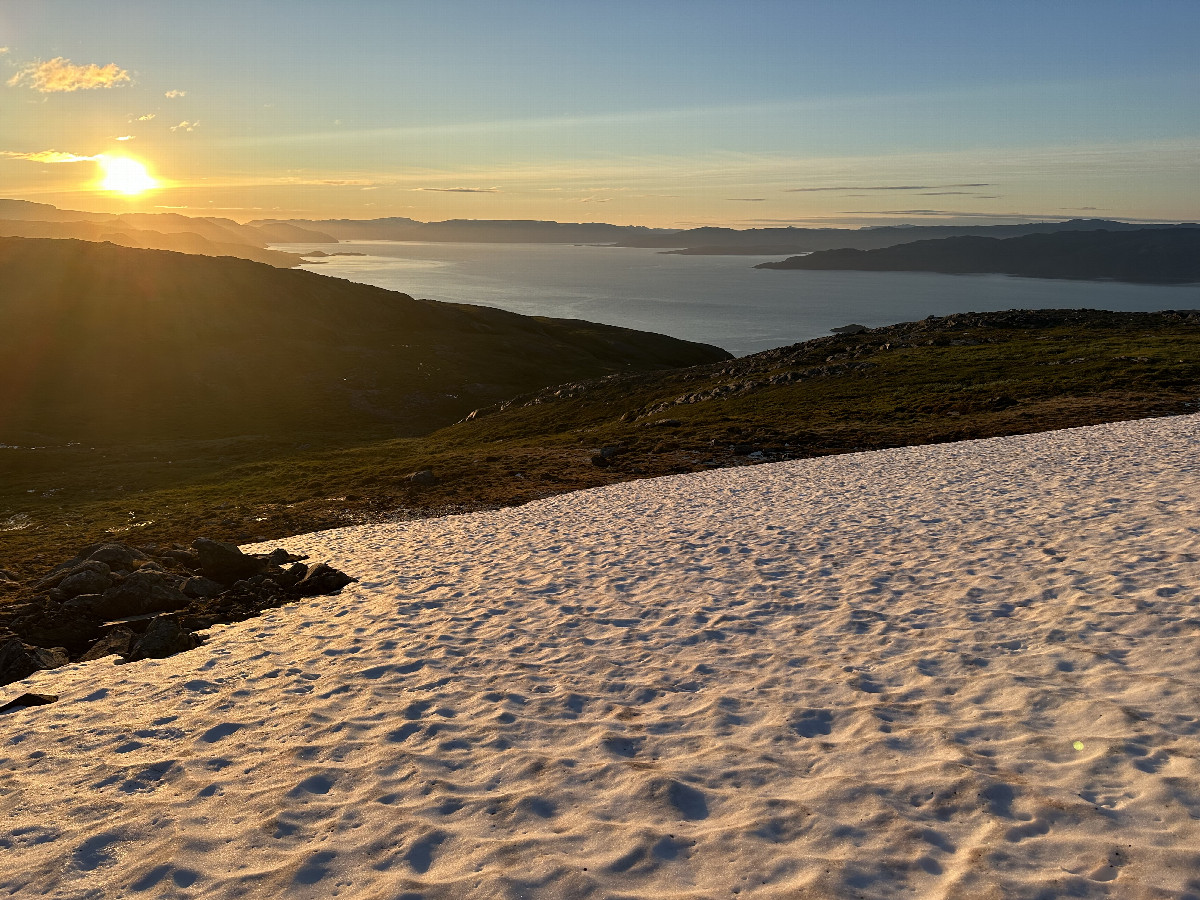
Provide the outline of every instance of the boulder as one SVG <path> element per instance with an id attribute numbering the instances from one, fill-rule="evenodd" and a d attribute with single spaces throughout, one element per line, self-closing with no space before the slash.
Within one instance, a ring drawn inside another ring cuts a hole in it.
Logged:
<path id="1" fill-rule="evenodd" d="M 24 644 L 17 636 L 13 635 L 4 640 L 0 645 L 0 684 L 6 684 L 26 678 L 38 670 L 55 668 L 69 662 L 66 652 L 61 648 L 42 648 Z"/>
<path id="2" fill-rule="evenodd" d="M 317 563 L 309 568 L 304 578 L 293 587 L 292 591 L 301 596 L 315 596 L 335 593 L 347 585 L 356 580 L 342 572 L 324 563 Z"/>
<path id="3" fill-rule="evenodd" d="M 85 561 L 74 560 L 67 565 L 57 567 L 33 585 L 35 592 L 43 592 L 59 588 L 64 581 L 76 575 L 86 572 L 92 572 L 107 575 L 111 574 L 111 569 L 106 563 L 99 561 Z"/>
<path id="4" fill-rule="evenodd" d="M 46 705 L 55 702 L 59 699 L 57 695 L 52 695 L 33 693 L 24 693 L 14 699 L 7 702 L 0 706 L 0 714 L 6 713 L 15 709 L 29 707 Z"/>
<path id="5" fill-rule="evenodd" d="M 88 559 L 105 563 L 113 569 L 127 572 L 134 570 L 136 562 L 149 559 L 144 553 L 118 543 L 103 544 L 88 555 Z"/>
<path id="6" fill-rule="evenodd" d="M 288 564 L 300 562 L 308 558 L 304 555 L 295 555 L 282 548 L 276 548 L 267 555 L 267 561 L 269 565 L 279 567 Z"/>
<path id="7" fill-rule="evenodd" d="M 171 549 L 162 553 L 163 558 L 168 559 L 185 568 L 191 570 L 196 570 L 200 568 L 200 560 L 198 554 L 192 551 L 180 549 Z"/>
<path id="8" fill-rule="evenodd" d="M 418 486 L 430 486 L 435 485 L 439 482 L 436 476 L 430 469 L 426 469 L 415 472 L 406 479 L 412 484 Z"/>
<path id="9" fill-rule="evenodd" d="M 163 615 L 152 620 L 145 633 L 133 644 L 128 656 L 129 662 L 149 658 L 163 658 L 192 649 L 200 645 L 201 641 L 198 635 L 183 628 L 175 616 Z"/>
<path id="10" fill-rule="evenodd" d="M 120 625 L 114 627 L 102 637 L 81 657 L 79 661 L 94 661 L 112 655 L 127 656 L 136 637 L 135 633 L 126 626 Z"/>
<path id="11" fill-rule="evenodd" d="M 103 562 L 97 561 L 97 568 L 86 568 L 89 564 L 85 562 L 84 567 L 63 579 L 57 587 L 65 601 L 80 595 L 102 593 L 113 585 L 114 579 L 108 570 L 109 566 Z"/>
<path id="12" fill-rule="evenodd" d="M 234 545 L 199 537 L 192 545 L 198 556 L 202 574 L 206 577 L 226 585 L 245 579 L 261 572 L 266 565 L 262 559 L 244 554 L 239 548 Z"/>
<path id="13" fill-rule="evenodd" d="M 40 647 L 66 647 L 70 653 L 80 652 L 94 640 L 95 622 L 89 611 L 66 607 L 48 599 L 40 599 L 21 608 L 19 613 L 8 620 L 8 628 L 25 642 Z"/>
<path id="14" fill-rule="evenodd" d="M 191 598 L 207 599 L 217 596 L 225 589 L 223 585 L 209 578 L 201 576 L 195 576 L 185 580 L 181 587 L 182 593 Z"/>
<path id="15" fill-rule="evenodd" d="M 127 576 L 119 583 L 103 593 L 98 601 L 91 606 L 96 615 L 108 618 L 117 618 L 182 609 L 188 605 L 190 599 L 177 588 L 181 581 L 175 576 L 154 571 L 138 571 Z"/>

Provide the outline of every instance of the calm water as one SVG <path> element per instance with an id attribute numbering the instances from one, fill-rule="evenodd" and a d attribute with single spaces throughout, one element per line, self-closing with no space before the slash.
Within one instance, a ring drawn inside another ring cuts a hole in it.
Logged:
<path id="1" fill-rule="evenodd" d="M 492 306 L 524 314 L 583 319 L 651 331 L 720 346 L 739 356 L 828 334 L 831 328 L 853 323 L 874 327 L 958 312 L 1022 308 L 1094 308 L 1134 311 L 1200 308 L 1200 286 L 1169 287 L 1043 280 L 987 275 L 958 276 L 918 273 L 825 272 L 756 270 L 755 263 L 780 257 L 666 255 L 653 250 L 588 246 L 533 244 L 469 244 L 370 241 L 323 245 L 284 244 L 277 249 L 363 252 L 366 257 L 336 257 L 305 268 L 318 273 L 400 291 L 422 298 Z"/>

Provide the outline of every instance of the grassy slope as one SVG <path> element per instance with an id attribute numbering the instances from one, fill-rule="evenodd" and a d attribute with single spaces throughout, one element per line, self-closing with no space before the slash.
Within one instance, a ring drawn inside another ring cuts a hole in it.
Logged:
<path id="1" fill-rule="evenodd" d="M 274 456 L 241 448 L 236 441 L 145 446 L 135 455 L 105 458 L 79 447 L 26 455 L 27 466 L 6 476 L 0 498 L 0 528 L 10 518 L 1 565 L 30 575 L 105 534 L 136 543 L 190 540 L 197 535 L 243 541 L 396 516 L 418 516 L 517 503 L 564 491 L 630 479 L 750 462 L 1018 433 L 1193 411 L 1200 395 L 1200 314 L 1155 314 L 1049 311 L 963 315 L 823 339 L 746 358 L 673 371 L 570 384 L 524 397 L 428 435 L 312 453 L 281 442 Z M 437 485 L 415 486 L 406 476 L 425 467 L 436 471 Z M 603 445 L 620 448 L 607 467 L 594 466 L 591 456 Z"/>

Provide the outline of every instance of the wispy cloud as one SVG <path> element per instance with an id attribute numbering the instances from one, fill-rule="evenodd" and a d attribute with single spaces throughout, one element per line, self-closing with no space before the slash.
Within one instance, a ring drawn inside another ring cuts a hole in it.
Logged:
<path id="1" fill-rule="evenodd" d="M 421 187 L 413 189 L 418 191 L 435 192 L 464 193 L 499 193 L 500 189 L 495 187 L 489 188 L 469 188 L 465 187 L 447 188 L 440 188 Z"/>
<path id="2" fill-rule="evenodd" d="M 859 191 L 875 192 L 880 191 L 927 191 L 945 188 L 975 188 L 989 186 L 989 183 L 959 183 L 946 185 L 897 185 L 869 186 L 853 185 L 809 187 L 785 189 L 785 192 L 826 192 Z"/>
<path id="3" fill-rule="evenodd" d="M 171 132 L 183 131 L 186 132 L 192 132 L 195 128 L 199 127 L 200 122 L 190 122 L 185 120 L 176 125 L 168 127 Z"/>
<path id="4" fill-rule="evenodd" d="M 756 197 L 749 197 L 747 198 L 725 198 L 729 201 L 734 202 L 765 202 L 766 198 Z"/>
<path id="5" fill-rule="evenodd" d="M 94 161 L 99 157 L 93 156 L 82 156 L 71 153 L 53 150 L 42 150 L 44 151 L 26 152 L 0 151 L 0 157 L 50 164 L 84 162 Z"/>
<path id="6" fill-rule="evenodd" d="M 135 120 L 141 122 L 150 121 L 156 118 L 156 114 L 152 113 L 150 113 L 137 117 Z"/>
<path id="7" fill-rule="evenodd" d="M 128 141 L 134 139 L 134 135 L 122 135 L 124 136 L 119 136 L 114 139 L 121 142 Z"/>
<path id="8" fill-rule="evenodd" d="M 585 203 L 602 203 L 609 202 L 614 198 L 606 197 L 588 196 L 590 197 L 576 198 L 576 202 Z"/>
<path id="9" fill-rule="evenodd" d="M 23 68 L 6 83 L 13 87 L 25 85 L 40 93 L 54 93 L 115 87 L 132 81 L 129 72 L 112 63 L 101 66 L 94 64 L 76 65 L 61 56 L 48 61 L 33 63 Z"/>
<path id="10" fill-rule="evenodd" d="M 971 211 L 939 209 L 897 209 L 895 210 L 852 210 L 840 211 L 844 215 L 870 215 L 933 218 L 957 218 L 1003 220 L 1038 221 L 1062 221 L 1076 217 L 1072 215 L 1062 215 L 1055 213 L 1001 212 Z M 1121 219 L 1127 221 L 1160 221 L 1152 219 L 1131 219 L 1122 215 Z M 1095 208 L 1080 208 L 1069 211 L 1075 212 L 1094 209 Z"/>
<path id="11" fill-rule="evenodd" d="M 6 46 L 4 47 L 0 47 L 0 55 L 2 55 L 6 54 L 10 52 L 10 48 Z"/>
<path id="12" fill-rule="evenodd" d="M 187 91 L 183 90 L 177 90 L 173 89 L 165 92 L 164 97 L 171 99 L 181 98 L 187 95 Z"/>

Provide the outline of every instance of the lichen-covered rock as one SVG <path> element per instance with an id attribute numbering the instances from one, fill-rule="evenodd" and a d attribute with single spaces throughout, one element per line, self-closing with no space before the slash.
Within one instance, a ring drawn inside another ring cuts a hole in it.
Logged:
<path id="1" fill-rule="evenodd" d="M 129 662 L 149 658 L 163 658 L 192 649 L 200 645 L 201 641 L 198 635 L 184 629 L 175 616 L 163 615 L 152 620 L 145 633 L 134 642 L 128 656 Z"/>
<path id="2" fill-rule="evenodd" d="M 105 563 L 113 569 L 127 572 L 133 570 L 138 562 L 148 560 L 146 554 L 128 546 L 116 543 L 102 545 L 89 554 L 88 559 Z"/>
<path id="3" fill-rule="evenodd" d="M 199 559 L 201 572 L 206 577 L 226 585 L 248 578 L 261 572 L 266 565 L 265 561 L 257 557 L 244 554 L 239 548 L 233 545 L 204 538 L 199 538 L 192 543 Z"/>
<path id="4" fill-rule="evenodd" d="M 64 599 L 70 599 L 81 595 L 102 593 L 113 585 L 113 577 L 109 571 L 109 566 L 103 562 L 97 561 L 94 568 L 87 563 L 77 571 L 63 579 L 57 587 Z"/>
<path id="5" fill-rule="evenodd" d="M 181 587 L 181 591 L 190 598 L 213 598 L 226 589 L 222 584 L 204 576 L 195 576 L 185 580 Z"/>
<path id="6" fill-rule="evenodd" d="M 355 580 L 344 573 L 322 562 L 310 567 L 305 577 L 294 586 L 293 592 L 301 596 L 314 596 L 335 593 Z"/>
<path id="7" fill-rule="evenodd" d="M 90 661 L 100 659 L 112 655 L 128 656 L 136 637 L 135 633 L 129 628 L 121 624 L 112 628 L 102 637 L 81 657 L 79 661 Z"/>
<path id="8" fill-rule="evenodd" d="M 25 644 L 19 637 L 12 635 L 0 641 L 0 683 L 8 683 L 26 678 L 35 672 L 44 669 L 51 669 L 65 664 L 69 661 L 66 651 L 62 648 L 43 648 Z"/>
<path id="9" fill-rule="evenodd" d="M 101 597 L 92 607 L 94 614 L 107 618 L 119 618 L 155 612 L 163 612 L 181 609 L 188 605 L 190 599 L 178 589 L 182 581 L 176 576 L 154 571 L 137 571 L 127 576 L 119 583 L 103 593 Z"/>

